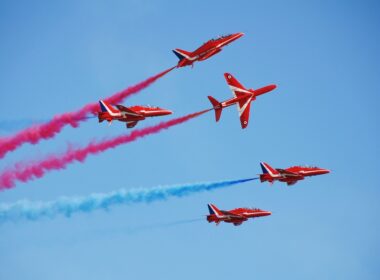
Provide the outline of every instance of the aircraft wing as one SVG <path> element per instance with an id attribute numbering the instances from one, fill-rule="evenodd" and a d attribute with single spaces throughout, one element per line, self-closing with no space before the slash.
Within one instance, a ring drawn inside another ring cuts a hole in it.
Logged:
<path id="1" fill-rule="evenodd" d="M 281 175 L 284 175 L 288 177 L 303 177 L 298 174 L 293 172 L 291 172 L 289 171 L 284 169 L 277 169 L 277 171 L 279 171 Z"/>
<path id="2" fill-rule="evenodd" d="M 128 115 L 135 116 L 141 116 L 141 115 L 130 109 L 122 105 L 116 105 L 117 108 L 121 111 Z"/>
<path id="3" fill-rule="evenodd" d="M 240 215 L 232 214 L 228 214 L 229 217 L 235 220 L 247 221 L 246 220 L 248 219 L 245 217 Z"/>
<path id="4" fill-rule="evenodd" d="M 251 94 L 251 92 L 245 89 L 245 88 L 234 76 L 229 73 L 225 73 L 224 75 L 227 83 L 232 91 L 233 91 L 234 96 L 237 97 L 241 95 L 241 93 Z"/>
<path id="5" fill-rule="evenodd" d="M 238 97 L 243 97 L 244 95 L 251 96 L 252 94 L 252 92 L 251 92 L 244 87 L 235 77 L 228 73 L 225 73 L 224 76 L 225 79 L 232 92 L 233 96 Z"/>
<path id="6" fill-rule="evenodd" d="M 247 218 L 241 215 L 235 214 L 231 212 L 227 211 L 223 211 L 223 213 L 222 211 L 223 215 L 227 216 L 231 219 L 235 220 L 240 221 L 242 222 L 247 220 Z"/>
<path id="7" fill-rule="evenodd" d="M 204 56 L 199 59 L 199 61 L 202 61 L 207 59 L 216 54 L 220 52 L 221 50 L 222 49 L 219 48 L 215 49 L 209 52 Z"/>
<path id="8" fill-rule="evenodd" d="M 247 127 L 248 125 L 250 113 L 250 107 L 252 98 L 250 97 L 246 98 L 248 99 L 243 99 L 238 102 L 237 104 L 240 117 L 241 126 L 243 129 Z"/>

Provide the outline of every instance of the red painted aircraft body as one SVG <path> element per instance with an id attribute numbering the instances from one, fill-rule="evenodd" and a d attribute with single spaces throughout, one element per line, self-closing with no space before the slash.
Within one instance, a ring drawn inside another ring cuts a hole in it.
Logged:
<path id="1" fill-rule="evenodd" d="M 251 89 L 247 89 L 235 78 L 229 73 L 225 73 L 224 76 L 229 86 L 233 93 L 234 97 L 226 101 L 220 102 L 211 96 L 207 96 L 212 104 L 215 111 L 215 117 L 217 122 L 219 121 L 223 108 L 230 106 L 234 104 L 237 104 L 241 125 L 243 129 L 248 126 L 250 110 L 250 106 L 251 102 L 255 100 L 257 96 L 267 93 L 275 89 L 277 85 L 269 85 L 255 90 Z"/>
<path id="2" fill-rule="evenodd" d="M 272 168 L 271 166 L 266 163 L 262 162 L 260 163 L 263 173 L 264 174 L 260 174 L 260 178 L 261 182 L 267 181 L 271 183 L 275 181 L 286 182 L 288 186 L 296 183 L 300 180 L 304 180 L 305 177 L 320 175 L 330 173 L 330 170 L 317 167 L 313 167 L 295 166 L 285 169 Z"/>
<path id="3" fill-rule="evenodd" d="M 162 109 L 158 107 L 142 106 L 138 106 L 126 107 L 122 105 L 116 105 L 117 110 L 105 101 L 101 100 L 99 102 L 100 104 L 101 112 L 98 113 L 98 118 L 99 122 L 107 121 L 111 124 L 114 119 L 119 121 L 126 122 L 126 127 L 131 128 L 135 126 L 139 121 L 143 120 L 148 117 L 152 117 L 161 116 L 172 114 L 171 110 Z"/>
<path id="4" fill-rule="evenodd" d="M 178 61 L 177 67 L 192 66 L 195 61 L 202 61 L 207 59 L 221 51 L 223 47 L 243 36 L 245 33 L 238 33 L 222 36 L 218 38 L 209 40 L 200 47 L 194 51 L 190 52 L 179 49 L 174 49 L 173 51 L 175 55 L 179 58 L 179 63 Z"/>
<path id="5" fill-rule="evenodd" d="M 216 206 L 212 204 L 208 204 L 209 214 L 207 218 L 208 223 L 215 222 L 217 226 L 220 222 L 233 223 L 237 227 L 250 218 L 254 218 L 271 215 L 271 212 L 255 208 L 237 208 L 229 211 L 219 210 Z"/>

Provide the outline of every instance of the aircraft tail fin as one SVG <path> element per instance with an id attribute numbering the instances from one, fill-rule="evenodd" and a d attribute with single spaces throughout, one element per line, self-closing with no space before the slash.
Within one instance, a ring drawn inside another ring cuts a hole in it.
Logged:
<path id="1" fill-rule="evenodd" d="M 182 59 L 191 57 L 191 54 L 193 53 L 183 50 L 179 49 L 176 49 L 172 50 L 175 55 L 180 59 L 178 60 L 182 60 Z"/>
<path id="2" fill-rule="evenodd" d="M 218 122 L 221 116 L 222 110 L 222 104 L 217 100 L 213 97 L 212 96 L 208 96 L 208 98 L 210 101 L 212 105 L 214 110 L 215 110 L 215 116 L 216 122 Z"/>
<path id="3" fill-rule="evenodd" d="M 208 207 L 210 215 L 217 215 L 215 216 L 219 217 L 223 216 L 222 212 L 214 205 L 212 204 L 208 204 Z"/>
<path id="4" fill-rule="evenodd" d="M 114 108 L 109 104 L 105 101 L 104 100 L 100 100 L 99 102 L 100 106 L 102 112 L 107 112 L 112 116 L 113 116 L 119 112 L 118 110 Z"/>
<path id="5" fill-rule="evenodd" d="M 274 176 L 280 174 L 275 168 L 273 168 L 268 164 L 264 162 L 262 162 L 260 163 L 262 170 L 263 174 L 271 174 L 269 175 Z"/>

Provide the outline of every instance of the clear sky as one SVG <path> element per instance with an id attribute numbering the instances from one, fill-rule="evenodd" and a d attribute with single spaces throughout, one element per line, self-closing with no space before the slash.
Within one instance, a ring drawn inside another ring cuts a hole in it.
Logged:
<path id="1" fill-rule="evenodd" d="M 190 68 L 177 69 L 141 93 L 125 101 L 124 105 L 149 104 L 171 109 L 178 116 L 209 107 L 207 94 L 222 100 L 232 96 L 223 78 L 223 72 L 232 72 L 246 87 L 255 88 L 275 82 L 279 88 L 259 98 L 252 106 L 250 125 L 245 131 L 240 128 L 236 107 L 224 110 L 220 123 L 216 123 L 211 113 L 169 130 L 90 158 L 84 164 L 78 163 L 26 184 L 19 183 L 15 189 L 0 193 L 0 202 L 11 202 L 21 199 L 48 201 L 61 196 L 86 195 L 95 192 L 107 192 L 120 188 L 144 187 L 251 177 L 260 172 L 259 161 L 265 161 L 277 167 L 286 167 L 297 164 L 313 164 L 333 170 L 331 174 L 308 179 L 292 187 L 277 183 L 272 186 L 256 181 L 213 192 L 149 204 L 113 207 L 109 210 L 31 222 L 6 223 L 0 226 L 0 279 L 7 279 L 232 279 L 379 279 L 380 226 L 379 181 L 379 124 L 380 60 L 379 1 L 155 1 L 136 0 L 132 1 L 0 1 L 0 96 L 2 104 L 1 121 L 28 121 L 48 119 L 55 114 L 77 109 L 89 102 L 98 100 L 176 64 L 177 59 L 170 49 L 179 48 L 191 51 L 210 38 L 227 33 L 244 32 L 245 36 L 227 47 L 219 54 Z M 67 143 L 81 146 L 92 140 L 124 134 L 126 130 L 123 124 L 99 125 L 95 119 L 82 124 L 79 129 L 66 128 L 55 139 L 35 145 L 25 145 L 0 161 L 1 170 L 19 160 L 40 158 L 49 153 L 66 150 Z M 209 201 L 224 209 L 252 206 L 272 211 L 272 216 L 249 221 L 238 228 L 224 223 L 217 227 L 202 220 L 191 222 L 185 221 L 204 217 Z M 142 127 L 156 123 L 158 118 L 137 125 Z"/>

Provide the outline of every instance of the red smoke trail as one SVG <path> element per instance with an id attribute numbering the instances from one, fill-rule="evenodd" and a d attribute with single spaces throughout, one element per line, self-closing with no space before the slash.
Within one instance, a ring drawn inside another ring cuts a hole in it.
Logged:
<path id="1" fill-rule="evenodd" d="M 105 140 L 101 142 L 92 142 L 83 148 L 69 148 L 64 154 L 58 155 L 51 155 L 44 159 L 39 161 L 24 163 L 23 162 L 15 164 L 14 167 L 4 171 L 0 176 L 0 190 L 2 190 L 14 187 L 16 181 L 26 182 L 35 178 L 43 177 L 47 171 L 63 169 L 69 164 L 75 161 L 84 162 L 87 156 L 100 153 L 123 144 L 129 143 L 148 135 L 157 133 L 164 129 L 167 129 L 173 126 L 180 124 L 207 112 L 210 110 L 205 110 L 191 114 L 164 122 L 159 123 L 157 125 L 135 130 L 128 134 L 119 136 L 112 139 Z"/>
<path id="2" fill-rule="evenodd" d="M 24 143 L 37 144 L 42 139 L 48 139 L 53 137 L 63 129 L 66 125 L 70 125 L 73 127 L 78 127 L 80 122 L 85 120 L 87 115 L 90 113 L 96 113 L 99 109 L 98 103 L 91 103 L 86 105 L 77 111 L 54 116 L 52 120 L 46 123 L 32 126 L 21 131 L 12 136 L 0 138 L 0 158 L 3 158 L 7 153 L 16 149 Z M 173 67 L 160 73 L 122 91 L 115 94 L 105 99 L 111 103 L 117 103 L 147 87 L 160 78 L 175 68 Z"/>

